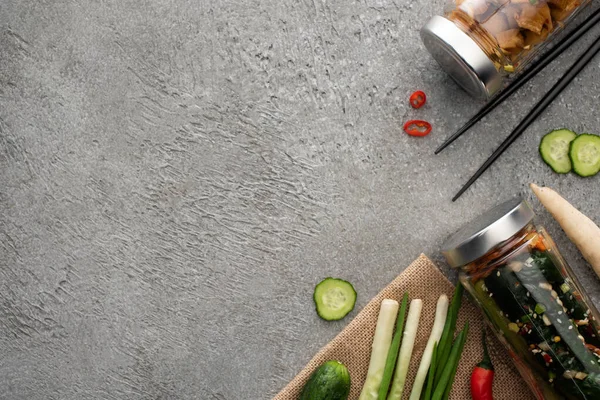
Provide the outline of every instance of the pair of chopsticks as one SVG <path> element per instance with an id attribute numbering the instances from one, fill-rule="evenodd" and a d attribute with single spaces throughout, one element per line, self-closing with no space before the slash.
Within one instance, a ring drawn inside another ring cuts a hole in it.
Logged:
<path id="1" fill-rule="evenodd" d="M 435 154 L 439 153 L 509 97 L 549 64 L 593 27 L 600 21 L 600 8 L 591 14 L 583 23 L 572 31 L 550 50 L 534 65 L 518 77 L 497 96 L 488 103 L 472 118 L 456 132 L 444 141 L 442 145 L 436 149 Z M 451 201 L 456 201 L 492 164 L 528 127 L 554 100 L 586 66 L 600 50 L 600 37 L 597 37 L 592 44 L 576 61 L 569 70 L 561 78 L 528 113 L 525 117 L 460 190 Z"/>

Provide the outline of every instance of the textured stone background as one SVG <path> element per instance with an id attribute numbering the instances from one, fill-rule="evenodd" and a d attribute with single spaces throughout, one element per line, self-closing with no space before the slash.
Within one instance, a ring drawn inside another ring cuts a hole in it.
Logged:
<path id="1" fill-rule="evenodd" d="M 423 251 L 436 259 L 441 241 L 464 222 L 499 202 L 519 194 L 532 198 L 525 186 L 530 180 L 555 187 L 591 217 L 600 222 L 600 180 L 554 175 L 539 159 L 536 148 L 542 134 L 557 126 L 600 133 L 600 57 L 587 68 L 558 100 L 461 200 L 451 204 L 452 195 L 582 49 L 574 49 L 471 133 L 439 157 L 432 156 L 433 147 L 480 106 L 459 90 L 425 53 L 417 30 L 428 17 L 442 11 L 444 3 L 391 0 L 151 0 L 2 0 L 0 8 L 0 399 L 267 399 L 279 390 L 308 359 L 349 321 L 326 323 L 316 317 L 311 297 L 313 286 L 325 276 L 335 275 L 353 281 L 359 294 L 357 310 Z M 547 213 L 538 212 L 595 300 L 600 302 L 600 284 Z M 404 120 L 425 117 L 436 126 L 428 138 L 414 139 L 400 132 Z M 418 112 L 408 107 L 406 97 L 415 89 L 425 89 L 431 101 Z"/>

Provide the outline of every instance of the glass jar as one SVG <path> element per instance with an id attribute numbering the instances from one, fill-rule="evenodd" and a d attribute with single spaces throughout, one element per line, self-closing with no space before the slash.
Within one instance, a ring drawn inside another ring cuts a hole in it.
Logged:
<path id="1" fill-rule="evenodd" d="M 582 9 L 592 0 L 452 0 L 446 8 L 445 17 L 435 16 L 421 29 L 421 36 L 426 47 L 442 67 L 468 92 L 473 96 L 488 99 L 500 90 L 507 75 L 519 71 L 530 62 L 542 48 L 547 43 Z"/>
<path id="2" fill-rule="evenodd" d="M 533 222 L 534 214 L 530 206 L 520 199 L 515 199 L 493 209 L 466 226 L 451 237 L 443 246 L 443 253 L 451 266 L 459 269 L 459 280 L 487 317 L 487 321 L 500 340 L 504 344 L 518 369 L 538 399 L 600 399 L 600 340 L 598 312 L 584 292 L 579 282 L 559 252 L 555 244 L 544 229 Z"/>

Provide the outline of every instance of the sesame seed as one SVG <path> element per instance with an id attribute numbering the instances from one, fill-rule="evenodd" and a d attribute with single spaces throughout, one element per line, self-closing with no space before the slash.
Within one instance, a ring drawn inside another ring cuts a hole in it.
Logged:
<path id="1" fill-rule="evenodd" d="M 496 275 L 499 277 L 501 276 L 500 271 L 499 272 L 498 270 Z"/>

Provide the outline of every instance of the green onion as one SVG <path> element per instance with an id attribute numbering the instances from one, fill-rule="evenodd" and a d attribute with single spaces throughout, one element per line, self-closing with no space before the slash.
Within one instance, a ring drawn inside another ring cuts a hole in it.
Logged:
<path id="1" fill-rule="evenodd" d="M 443 399 L 444 400 L 448 400 L 455 378 L 457 372 L 458 366 L 467 338 L 467 333 L 466 331 L 459 351 L 459 355 L 453 367 L 452 373 L 450 377 L 450 380 L 444 392 Z M 468 329 L 468 321 L 464 329 Z"/>
<path id="2" fill-rule="evenodd" d="M 391 387 L 387 400 L 401 400 L 412 355 L 420 319 L 422 308 L 422 299 L 413 299 L 410 304 L 408 314 L 406 320 L 406 326 L 403 335 L 402 341 Z"/>
<path id="3" fill-rule="evenodd" d="M 449 357 L 456 327 L 456 323 L 464 290 L 462 284 L 458 283 L 455 289 L 442 335 L 442 336 L 438 345 L 438 352 L 437 365 L 434 382 L 436 384 L 439 382 L 441 375 Z"/>
<path id="4" fill-rule="evenodd" d="M 398 356 L 400 344 L 402 339 L 406 311 L 408 304 L 408 293 L 405 293 L 403 297 L 395 329 L 395 333 L 387 357 L 382 380 L 378 394 L 378 400 L 385 400 L 392 380 L 394 370 Z"/>
<path id="5" fill-rule="evenodd" d="M 434 378 L 436 369 L 437 361 L 437 357 L 438 351 L 437 342 L 436 342 L 433 349 L 432 360 L 429 371 L 427 379 L 427 383 L 425 392 L 421 399 L 422 400 L 431 400 L 431 396 L 434 385 Z"/>
<path id="6" fill-rule="evenodd" d="M 373 339 L 371 355 L 369 366 L 363 387 L 360 395 L 359 400 L 377 400 L 379 389 L 382 379 L 387 357 L 392 340 L 394 327 L 397 317 L 399 308 L 399 304 L 396 300 L 390 299 L 383 299 L 381 304 Z"/>
<path id="7" fill-rule="evenodd" d="M 442 374 L 433 394 L 431 400 L 441 400 L 449 395 L 456 373 L 458 365 L 466 340 L 469 326 L 467 322 L 462 330 L 457 337 L 452 346 L 448 361 L 444 367 Z"/>
<path id="8" fill-rule="evenodd" d="M 534 310 L 537 314 L 541 314 L 545 312 L 546 310 L 545 306 L 543 304 L 539 303 L 537 303 Z"/>
<path id="9" fill-rule="evenodd" d="M 520 329 L 518 325 L 516 323 L 510 322 L 512 323 L 508 323 L 508 329 L 516 333 L 518 333 Z"/>
<path id="10" fill-rule="evenodd" d="M 413 384 L 409 400 L 420 400 L 426 378 L 430 367 L 434 344 L 440 340 L 447 317 L 449 302 L 448 295 L 442 294 L 439 298 L 436 307 L 436 312 L 432 329 L 418 368 Z"/>

